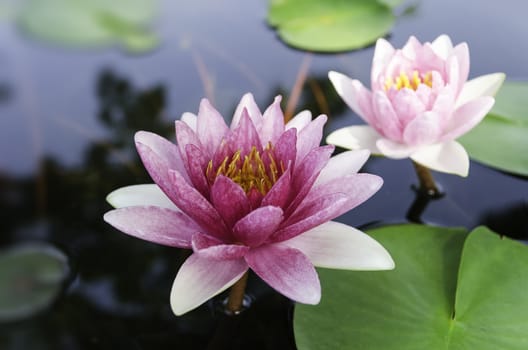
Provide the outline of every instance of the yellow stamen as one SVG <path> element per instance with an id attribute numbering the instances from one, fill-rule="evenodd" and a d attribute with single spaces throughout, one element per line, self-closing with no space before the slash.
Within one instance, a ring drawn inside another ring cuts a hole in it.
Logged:
<path id="1" fill-rule="evenodd" d="M 257 189 L 263 196 L 267 193 L 284 172 L 284 166 L 281 161 L 278 167 L 274 155 L 272 146 L 270 142 L 263 151 L 262 156 L 255 146 L 252 147 L 250 152 L 242 158 L 240 149 L 230 156 L 226 156 L 216 169 L 214 169 L 213 161 L 210 160 L 205 172 L 207 180 L 212 184 L 217 176 L 222 175 L 228 177 L 243 188 L 247 194 L 253 189 Z M 268 162 L 262 159 L 264 154 Z"/>
<path id="2" fill-rule="evenodd" d="M 384 86 L 385 90 L 387 91 L 394 87 L 396 90 L 400 90 L 403 88 L 408 88 L 413 90 L 417 90 L 420 84 L 424 84 L 431 88 L 432 86 L 432 72 L 428 72 L 424 74 L 421 74 L 415 69 L 410 77 L 406 72 L 401 71 L 399 75 L 395 77 L 387 77 L 385 81 Z"/>

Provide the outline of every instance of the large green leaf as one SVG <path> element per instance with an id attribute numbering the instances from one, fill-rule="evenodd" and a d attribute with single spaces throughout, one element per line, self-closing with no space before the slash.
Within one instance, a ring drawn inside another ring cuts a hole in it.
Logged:
<path id="1" fill-rule="evenodd" d="M 13 321 L 30 316 L 48 306 L 55 298 L 60 291 L 64 280 L 69 271 L 66 256 L 55 248 L 43 243 L 28 243 L 21 245 L 16 245 L 0 252 L 0 321 Z"/>
<path id="2" fill-rule="evenodd" d="M 156 2 L 148 0 L 121 0 L 117 1 L 95 0 L 28 0 L 18 17 L 18 23 L 25 32 L 35 38 L 63 45 L 83 48 L 109 45 L 116 43 L 120 43 L 130 51 L 136 52 L 149 50 L 157 45 L 158 39 L 148 28 L 155 17 Z"/>
<path id="3" fill-rule="evenodd" d="M 272 26 L 277 27 L 279 35 L 285 42 L 295 47 L 309 50 L 330 52 L 355 49 L 363 47 L 372 43 L 379 37 L 388 33 L 394 24 L 394 17 L 390 8 L 385 4 L 372 0 L 277 0 L 271 0 L 268 21 Z"/>
<path id="4" fill-rule="evenodd" d="M 374 230 L 369 233 L 389 250 L 397 265 L 394 271 L 373 272 L 324 270 L 319 270 L 323 291 L 323 299 L 319 306 L 297 305 L 294 316 L 296 341 L 300 350 L 336 349 L 409 350 L 459 350 L 466 349 L 493 350 L 500 349 L 519 350 L 528 348 L 528 299 L 525 294 L 528 283 L 528 247 L 508 239 L 504 239 L 484 228 L 477 229 L 467 236 L 465 230 L 438 228 L 415 225 L 398 225 Z"/>
<path id="5" fill-rule="evenodd" d="M 459 139 L 467 150 L 471 158 L 490 166 L 513 173 L 528 176 L 528 82 L 505 82 L 496 98 L 496 103 L 492 110 L 479 125 L 470 132 Z"/>

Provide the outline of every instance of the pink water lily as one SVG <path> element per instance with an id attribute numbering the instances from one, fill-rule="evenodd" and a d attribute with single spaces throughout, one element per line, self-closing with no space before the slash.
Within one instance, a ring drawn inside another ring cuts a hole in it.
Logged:
<path id="1" fill-rule="evenodd" d="M 230 127 L 206 99 L 202 100 L 198 114 L 185 113 L 176 124 L 177 145 L 151 132 L 139 131 L 135 137 L 137 149 L 145 166 L 155 183 L 125 187 L 112 192 L 107 199 L 116 209 L 104 214 L 105 221 L 127 234 L 164 245 L 192 249 L 193 253 L 180 268 L 173 285 L 170 298 L 173 313 L 180 315 L 196 307 L 234 284 L 249 268 L 279 292 L 299 303 L 318 304 L 321 294 L 319 281 L 314 265 L 333 268 L 376 270 L 393 268 L 394 264 L 390 256 L 382 246 L 367 235 L 349 226 L 330 220 L 357 206 L 375 193 L 382 184 L 382 179 L 374 175 L 356 173 L 370 155 L 368 151 L 348 151 L 332 158 L 333 146 L 319 146 L 326 117 L 322 115 L 312 121 L 310 112 L 302 112 L 285 125 L 279 96 L 262 115 L 250 93 L 241 98 Z"/>
<path id="2" fill-rule="evenodd" d="M 395 49 L 383 38 L 377 40 L 371 71 L 371 91 L 362 85 L 360 81 L 351 79 L 344 75 L 336 72 L 330 72 L 329 77 L 338 93 L 350 107 L 366 122 L 369 126 L 352 126 L 337 130 L 328 136 L 327 142 L 332 144 L 351 149 L 365 148 L 374 153 L 397 159 L 410 157 L 414 161 L 426 167 L 437 171 L 467 176 L 469 169 L 469 159 L 466 151 L 455 139 L 467 132 L 479 123 L 494 105 L 494 95 L 500 87 L 505 77 L 502 73 L 489 74 L 467 81 L 469 70 L 469 51 L 466 42 L 453 47 L 450 37 L 443 34 L 431 43 L 421 44 L 415 37 L 411 37 L 402 49 Z"/>

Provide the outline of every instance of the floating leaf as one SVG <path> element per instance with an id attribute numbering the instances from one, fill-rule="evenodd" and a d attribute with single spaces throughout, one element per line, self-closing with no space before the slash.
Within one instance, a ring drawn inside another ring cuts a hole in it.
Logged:
<path id="1" fill-rule="evenodd" d="M 467 150 L 471 158 L 490 166 L 520 175 L 528 176 L 528 82 L 505 82 L 496 98 L 496 103 L 492 110 L 479 125 L 475 127 L 472 131 L 460 138 L 461 142 Z"/>
<path id="2" fill-rule="evenodd" d="M 21 28 L 32 37 L 58 44 L 80 48 L 102 46 L 121 43 L 130 51 L 137 52 L 139 48 L 145 51 L 154 48 L 157 44 L 157 39 L 148 29 L 154 19 L 156 2 L 145 0 L 128 0 L 116 1 L 94 0 L 29 0 L 18 17 L 18 22 Z"/>
<path id="3" fill-rule="evenodd" d="M 0 321 L 12 321 L 28 317 L 48 306 L 56 297 L 68 272 L 67 257 L 57 249 L 44 243 L 33 243 L 29 244 L 17 245 L 0 252 Z"/>
<path id="4" fill-rule="evenodd" d="M 295 47 L 309 50 L 330 52 L 357 49 L 373 43 L 376 39 L 388 33 L 394 24 L 394 17 L 391 10 L 387 5 L 371 0 L 352 0 L 348 1 L 334 0 L 271 0 L 270 10 L 268 16 L 268 22 L 277 29 L 280 37 L 287 43 Z"/>
<path id="5" fill-rule="evenodd" d="M 319 306 L 296 305 L 295 315 L 295 330 L 297 345 L 300 350 L 337 349 L 383 349 L 387 350 L 416 349 L 442 350 L 469 349 L 490 350 L 500 349 L 519 350 L 528 348 L 528 299 L 525 294 L 528 283 L 528 247 L 509 239 L 503 239 L 485 228 L 478 228 L 467 236 L 465 230 L 438 228 L 415 225 L 398 225 L 374 230 L 369 233 L 390 251 L 396 263 L 396 270 L 379 272 L 320 270 L 319 274 L 323 288 L 323 300 Z"/>

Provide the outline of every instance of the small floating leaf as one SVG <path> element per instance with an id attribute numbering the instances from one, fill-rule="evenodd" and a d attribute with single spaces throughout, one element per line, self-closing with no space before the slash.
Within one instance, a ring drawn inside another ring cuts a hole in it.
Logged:
<path id="1" fill-rule="evenodd" d="M 279 36 L 287 43 L 295 47 L 309 50 L 330 52 L 357 49 L 371 44 L 378 38 L 388 33 L 394 24 L 394 17 L 390 8 L 386 5 L 374 0 L 351 0 L 347 1 L 335 0 L 271 0 L 268 18 L 269 24 L 277 28 Z"/>
<path id="2" fill-rule="evenodd" d="M 323 291 L 322 303 L 317 306 L 297 305 L 294 314 L 295 337 L 299 350 L 340 349 L 380 349 L 391 350 L 410 349 L 449 350 L 468 349 L 491 350 L 499 349 L 520 350 L 528 348 L 528 299 L 525 294 L 528 280 L 528 247 L 512 240 L 502 238 L 485 228 L 478 228 L 468 235 L 466 230 L 439 228 L 416 225 L 397 225 L 374 230 L 369 233 L 389 250 L 396 263 L 396 270 L 379 272 L 319 270 Z"/>
<path id="3" fill-rule="evenodd" d="M 493 167 L 520 175 L 528 176 L 528 82 L 505 82 L 503 86 L 496 97 L 496 103 L 491 111 L 482 122 L 467 134 L 460 138 L 460 142 L 464 145 L 472 159 Z"/>
<path id="4" fill-rule="evenodd" d="M 25 243 L 0 251 L 0 321 L 13 321 L 28 317 L 48 306 L 55 298 L 61 289 L 62 284 L 69 270 L 66 256 L 54 247 L 43 243 Z"/>

